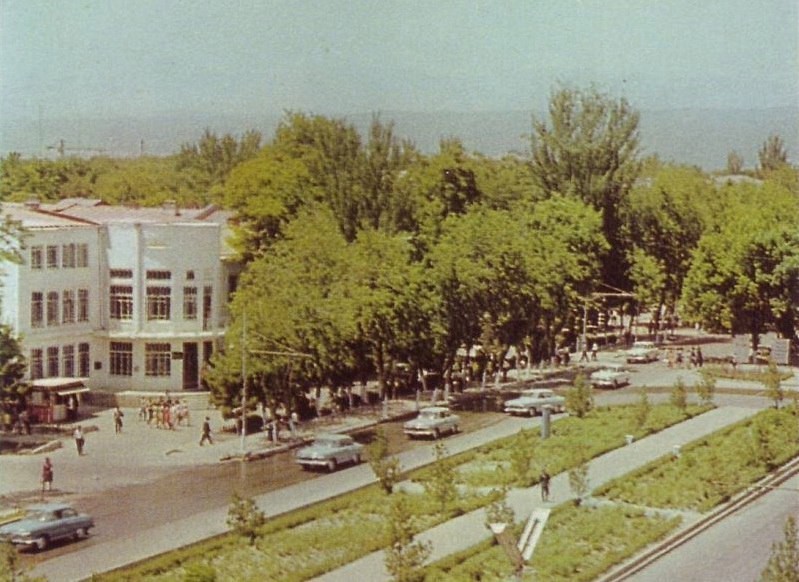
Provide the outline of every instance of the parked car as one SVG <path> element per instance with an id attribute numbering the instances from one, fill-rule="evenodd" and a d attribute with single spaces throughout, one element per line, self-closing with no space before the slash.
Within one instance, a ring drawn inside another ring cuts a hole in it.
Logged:
<path id="1" fill-rule="evenodd" d="M 93 519 L 89 515 L 77 512 L 72 506 L 64 503 L 50 503 L 28 507 L 23 517 L 16 521 L 0 526 L 0 540 L 11 542 L 15 545 L 42 550 L 46 549 L 53 541 L 64 539 L 81 539 L 87 537 L 90 529 L 94 527 Z"/>
<path id="2" fill-rule="evenodd" d="M 349 463 L 358 465 L 361 461 L 365 445 L 358 443 L 349 435 L 337 434 L 319 434 L 311 445 L 299 449 L 295 455 L 296 462 L 306 469 L 317 467 L 326 468 L 330 472 L 334 471 L 341 465 Z"/>
<path id="3" fill-rule="evenodd" d="M 531 389 L 523 392 L 520 397 L 506 401 L 504 409 L 505 412 L 513 415 L 519 415 L 534 416 L 542 412 L 545 406 L 549 406 L 553 410 L 557 412 L 563 412 L 565 409 L 565 398 L 548 389 Z"/>
<path id="4" fill-rule="evenodd" d="M 421 409 L 418 415 L 415 419 L 406 422 L 403 426 L 404 433 L 409 437 L 428 436 L 437 439 L 443 434 L 448 433 L 454 434 L 458 432 L 459 428 L 460 417 L 452 413 L 448 408 L 439 406 L 432 406 Z"/>
<path id="5" fill-rule="evenodd" d="M 636 341 L 633 345 L 626 353 L 626 359 L 627 363 L 645 363 L 657 361 L 659 357 L 659 350 L 654 342 L 646 341 Z"/>
<path id="6" fill-rule="evenodd" d="M 469 388 L 461 392 L 454 392 L 449 395 L 447 403 L 450 410 L 458 410 L 484 412 L 489 412 L 502 411 L 506 401 L 519 396 L 524 391 L 520 388 L 504 387 L 497 389 L 490 387 L 484 389 L 478 388 Z"/>
<path id="7" fill-rule="evenodd" d="M 596 371 L 591 374 L 589 380 L 592 386 L 596 388 L 616 388 L 630 384 L 631 380 L 629 372 L 621 366 L 607 366 Z"/>

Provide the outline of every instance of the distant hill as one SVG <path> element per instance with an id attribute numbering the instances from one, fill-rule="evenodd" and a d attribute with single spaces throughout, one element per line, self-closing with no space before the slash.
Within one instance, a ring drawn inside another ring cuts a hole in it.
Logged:
<path id="1" fill-rule="evenodd" d="M 176 115 L 138 118 L 50 120 L 0 120 L 0 156 L 16 150 L 26 156 L 42 155 L 53 158 L 59 140 L 63 140 L 68 154 L 87 156 L 103 153 L 112 156 L 137 156 L 141 151 L 152 156 L 176 153 L 182 143 L 197 141 L 205 128 L 221 133 L 240 134 L 249 129 L 260 129 L 266 140 L 270 139 L 281 115 L 264 115 L 242 116 L 180 113 Z M 747 169 L 757 165 L 757 150 L 771 133 L 778 133 L 784 140 L 792 163 L 799 161 L 799 106 L 756 110 L 703 110 L 695 109 L 651 111 L 641 110 L 642 147 L 644 155 L 657 154 L 664 160 L 700 166 L 706 170 L 724 169 L 728 152 L 735 149 L 742 155 Z M 397 135 L 412 140 L 422 151 L 430 153 L 437 151 L 440 138 L 459 137 L 468 149 L 490 156 L 499 156 L 511 152 L 524 153 L 529 150 L 532 113 L 521 111 L 480 112 L 476 113 L 438 112 L 423 113 L 386 111 L 379 113 L 383 121 L 394 121 Z M 363 131 L 368 127 L 372 113 L 343 115 Z"/>

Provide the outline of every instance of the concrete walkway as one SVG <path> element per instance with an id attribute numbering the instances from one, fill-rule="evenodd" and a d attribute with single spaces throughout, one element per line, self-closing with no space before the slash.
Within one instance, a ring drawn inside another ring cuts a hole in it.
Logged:
<path id="1" fill-rule="evenodd" d="M 726 426 L 756 414 L 756 408 L 721 407 L 619 449 L 614 450 L 591 461 L 589 465 L 590 487 L 595 488 L 664 455 L 672 454 L 675 445 L 683 445 L 707 435 Z M 465 550 L 492 536 L 485 526 L 486 515 L 485 510 L 481 509 L 446 522 L 418 536 L 417 540 L 432 543 L 431 563 L 454 553 Z M 507 500 L 518 520 L 525 520 L 535 508 L 555 505 L 573 499 L 566 472 L 552 478 L 549 504 L 541 502 L 539 487 L 509 491 Z M 351 582 L 355 580 L 385 581 L 392 580 L 384 565 L 385 554 L 380 550 L 316 579 L 323 582 Z"/>

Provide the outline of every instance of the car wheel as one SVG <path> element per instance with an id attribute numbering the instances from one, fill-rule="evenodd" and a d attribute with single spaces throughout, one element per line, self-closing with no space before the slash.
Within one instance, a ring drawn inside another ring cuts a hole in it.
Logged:
<path id="1" fill-rule="evenodd" d="M 85 528 L 78 528 L 75 533 L 75 538 L 78 539 L 83 539 L 87 537 L 88 537 L 88 530 Z"/>
<path id="2" fill-rule="evenodd" d="M 528 416 L 530 417 L 534 417 L 537 415 L 537 411 L 534 407 L 528 409 Z"/>
<path id="3" fill-rule="evenodd" d="M 614 379 L 613 382 L 613 389 L 618 389 L 619 387 L 619 385 L 618 380 Z"/>
<path id="4" fill-rule="evenodd" d="M 44 535 L 37 538 L 34 542 L 37 550 L 42 551 L 46 549 L 49 545 L 49 539 Z"/>
<path id="5" fill-rule="evenodd" d="M 438 429 L 435 429 L 433 433 L 433 438 L 437 440 L 440 437 L 440 433 Z"/>
<path id="6" fill-rule="evenodd" d="M 361 458 L 359 454 L 356 454 L 354 458 L 354 464 L 357 465 L 361 463 Z"/>
<path id="7" fill-rule="evenodd" d="M 335 459 L 330 459 L 327 464 L 327 468 L 329 472 L 333 472 L 335 471 L 337 467 L 337 463 Z"/>
<path id="8" fill-rule="evenodd" d="M 453 426 L 452 432 L 453 434 L 457 434 L 459 431 L 459 427 L 457 424 Z"/>

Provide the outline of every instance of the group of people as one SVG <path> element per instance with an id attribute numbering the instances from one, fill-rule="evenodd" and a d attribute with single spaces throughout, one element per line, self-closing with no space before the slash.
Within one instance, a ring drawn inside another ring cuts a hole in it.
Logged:
<path id="1" fill-rule="evenodd" d="M 148 426 L 153 426 L 157 428 L 173 430 L 178 426 L 184 425 L 190 427 L 190 416 L 188 404 L 185 400 L 172 399 L 168 396 L 155 399 L 140 398 L 138 419 L 147 423 Z"/>
<path id="2" fill-rule="evenodd" d="M 692 368 L 703 367 L 704 363 L 704 356 L 700 346 L 691 347 L 687 357 L 682 348 L 679 349 L 669 354 L 668 363 L 669 367 L 675 367 L 680 368 L 685 367 Z"/>

